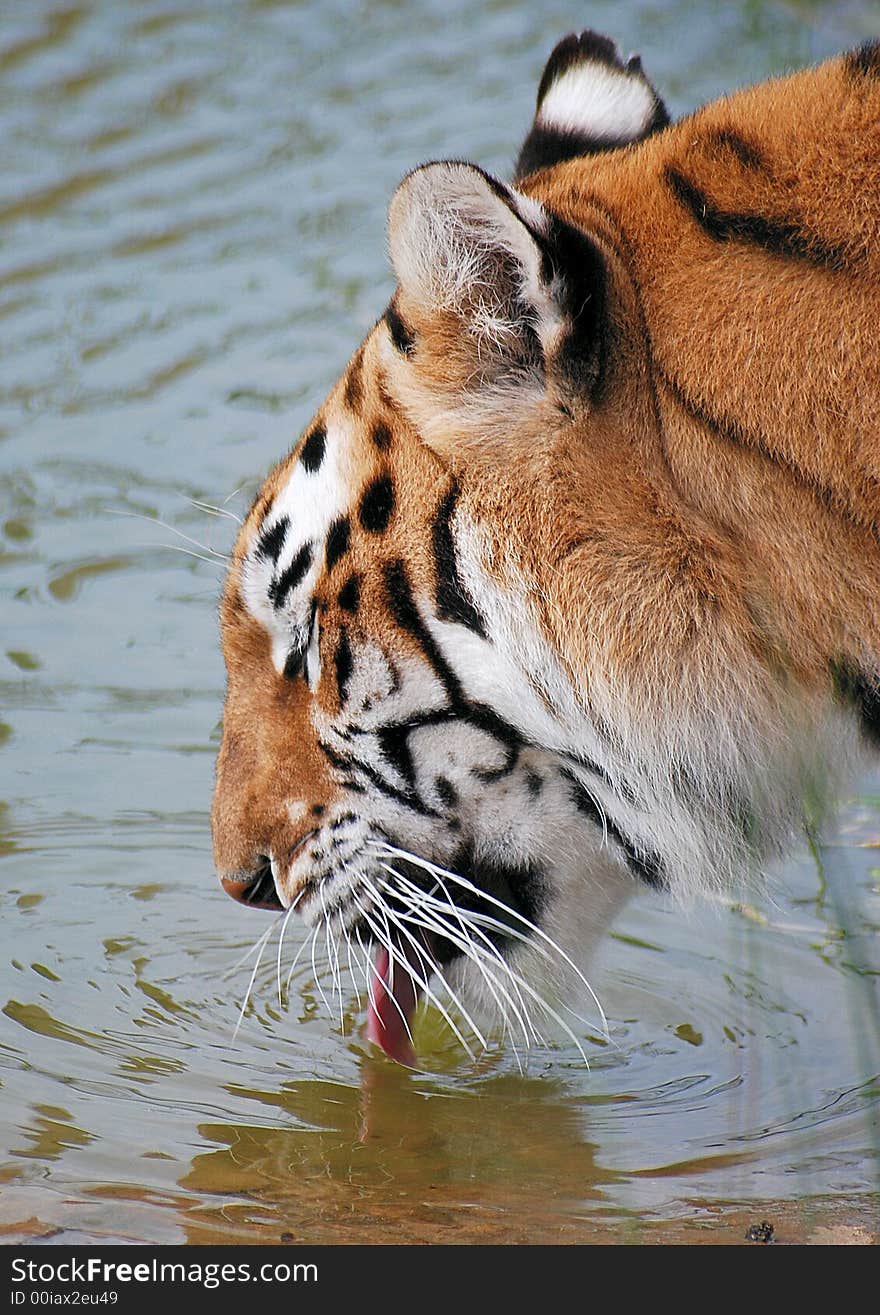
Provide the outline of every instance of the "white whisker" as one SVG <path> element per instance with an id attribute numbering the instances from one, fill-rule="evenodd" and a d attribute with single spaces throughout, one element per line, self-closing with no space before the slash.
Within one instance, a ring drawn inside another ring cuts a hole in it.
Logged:
<path id="1" fill-rule="evenodd" d="M 423 897 L 436 903 L 437 907 L 444 909 L 448 906 L 467 917 L 469 924 L 482 926 L 492 930 L 496 930 L 508 938 L 516 940 L 535 950 L 548 960 L 552 961 L 550 954 L 544 946 L 535 946 L 533 937 L 522 932 L 499 919 L 477 910 L 462 910 L 454 901 L 440 878 L 435 876 L 435 885 L 430 892 L 424 891 L 394 869 L 396 877 L 402 879 Z M 440 888 L 446 896 L 446 901 L 439 901 L 432 892 Z M 507 906 L 501 905 L 510 912 L 514 911 Z"/>
<path id="2" fill-rule="evenodd" d="M 368 913 L 358 901 L 356 896 L 353 896 L 355 902 L 374 937 L 389 951 L 389 977 L 391 973 L 391 966 L 397 954 L 393 946 L 384 940 L 379 929 Z M 384 978 L 380 978 L 386 986 L 388 996 L 401 1019 L 411 1045 L 414 1044 L 409 1024 L 392 990 L 389 982 Z M 382 1023 L 381 1014 L 376 1003 L 369 978 L 368 980 L 368 989 L 373 1010 L 378 1020 Z M 358 931 L 358 940 L 361 945 L 360 936 Z"/>
<path id="3" fill-rule="evenodd" d="M 355 931 L 363 962 L 365 986 L 370 1004 L 374 1012 L 378 1015 L 377 1005 L 372 986 L 372 966 L 369 954 L 362 942 L 359 926 Z"/>
<path id="4" fill-rule="evenodd" d="M 232 1042 L 236 1040 L 242 1022 L 249 1002 L 250 996 L 262 958 L 265 947 L 278 922 L 277 917 L 259 940 L 259 951 L 241 1007 L 233 1033 Z"/>
<path id="5" fill-rule="evenodd" d="M 327 909 L 323 882 L 319 882 L 318 887 L 323 916 L 325 931 L 325 942 L 327 950 L 328 959 L 331 969 L 333 988 L 338 997 L 341 1032 L 344 1036 L 345 1029 L 344 1020 L 344 1000 L 341 980 L 339 973 L 338 953 L 336 953 L 335 940 L 331 947 L 331 924 Z"/>
<path id="6" fill-rule="evenodd" d="M 310 957 L 316 988 L 327 1011 L 331 1018 L 333 1012 L 322 986 L 316 963 L 316 953 L 317 937 L 320 930 L 320 922 L 315 927 L 310 941 L 311 947 Z"/>
<path id="7" fill-rule="evenodd" d="M 242 956 L 226 969 L 224 970 L 222 975 L 225 980 L 247 962 L 263 945 L 277 925 L 279 920 L 284 915 L 278 914 L 272 921 L 271 925 L 266 929 Z"/>
<path id="8" fill-rule="evenodd" d="M 358 1009 L 362 1008 L 362 998 L 361 993 L 357 985 L 357 980 L 352 961 L 352 955 L 353 949 L 350 935 L 343 923 L 339 923 L 346 942 L 346 955 L 349 974 L 357 1000 Z"/>
<path id="9" fill-rule="evenodd" d="M 453 1019 L 429 984 L 430 972 L 435 972 L 440 977 L 456 1004 L 460 1006 L 456 996 L 450 989 L 438 966 L 412 936 L 404 932 L 412 943 L 421 965 L 427 965 L 430 971 L 419 974 L 414 965 L 405 958 L 394 943 L 387 926 L 387 915 L 389 911 L 379 896 L 378 909 L 385 920 L 387 939 L 383 939 L 374 921 L 358 902 L 358 906 L 369 924 L 374 935 L 389 952 L 389 976 L 395 961 L 400 962 L 405 972 L 414 979 L 441 1014 L 471 1060 L 475 1059 L 473 1052 Z M 412 1042 L 409 1026 L 390 987 L 390 997 L 402 1019 Z M 486 1048 L 485 1043 L 476 1028 L 473 1029 Z M 377 892 L 372 888 L 373 899 L 377 899 Z"/>
<path id="10" fill-rule="evenodd" d="M 223 507 L 218 507 L 198 499 L 187 499 L 192 506 L 208 514 L 228 518 L 240 525 L 244 524 L 241 517 Z"/>
<path id="11" fill-rule="evenodd" d="M 384 919 L 390 918 L 411 944 L 419 957 L 421 966 L 427 964 L 440 981 L 463 1016 L 485 1051 L 488 1043 L 451 988 L 439 965 L 427 952 L 426 947 L 420 946 L 415 938 L 403 924 L 392 909 L 382 900 L 381 895 L 366 877 L 361 878 L 378 902 Z M 425 972 L 425 980 L 416 979 L 426 994 L 441 1012 L 461 1044 L 473 1061 L 475 1056 L 458 1028 L 433 991 L 429 988 L 427 980 L 429 974 Z M 415 977 L 412 966 L 405 957 L 401 956 L 400 960 L 405 969 Z"/>
<path id="12" fill-rule="evenodd" d="M 458 948 L 473 962 L 483 978 L 499 1010 L 505 1031 L 510 1033 L 511 1043 L 515 1045 L 506 1010 L 498 996 L 500 992 L 523 1032 L 526 1048 L 530 1045 L 529 1029 L 537 1041 L 542 1041 L 529 1016 L 518 985 L 517 976 L 497 949 L 479 929 L 467 926 L 467 911 L 460 910 L 451 901 L 447 907 L 429 897 L 419 899 L 418 907 L 413 901 L 426 894 L 391 867 L 381 864 L 383 868 L 396 878 L 397 882 L 393 888 L 399 899 L 406 899 L 413 912 L 410 916 L 415 923 L 447 939 Z M 519 1009 L 506 989 L 484 960 L 488 957 L 492 965 L 497 964 L 510 979 L 519 1000 Z M 452 912 L 462 928 L 459 936 L 447 920 L 446 914 Z M 488 949 L 474 943 L 471 934 L 472 930 L 482 937 Z M 430 901 L 431 909 L 426 911 L 425 904 Z M 407 887 L 401 887 L 400 882 L 405 882 Z"/>
<path id="13" fill-rule="evenodd" d="M 477 952 L 480 947 L 474 947 L 466 938 L 460 937 L 446 924 L 439 920 L 426 917 L 422 918 L 412 913 L 399 913 L 399 918 L 415 927 L 438 934 L 461 951 L 464 956 L 474 963 L 483 978 L 500 1014 L 504 1032 L 510 1034 L 514 1052 L 518 1059 L 514 1040 L 510 1030 L 505 1005 L 499 995 L 503 996 L 512 1012 L 516 1015 L 517 1010 L 508 994 L 485 964 L 481 962 Z M 475 1032 L 482 1042 L 484 1049 L 488 1049 L 488 1044 L 462 1006 L 460 1000 L 450 987 L 446 979 L 442 979 L 452 999 L 470 1023 Z M 526 1043 L 528 1046 L 528 1037 L 526 1032 Z M 396 895 L 401 898 L 399 890 Z"/>
<path id="14" fill-rule="evenodd" d="M 295 955 L 286 979 L 285 986 L 285 992 L 289 1000 L 290 989 L 292 978 L 301 957 L 308 946 L 310 939 L 308 935 L 308 929 Z"/>
<path id="15" fill-rule="evenodd" d="M 446 878 L 464 889 L 495 906 L 518 921 L 546 943 L 576 975 L 587 991 L 599 1013 L 601 1022 L 601 1033 L 606 1040 L 610 1035 L 606 1016 L 597 995 L 581 971 L 561 946 L 541 928 L 524 915 L 477 886 L 468 879 L 397 847 L 378 841 L 383 851 L 394 857 L 398 857 L 415 864 L 436 877 Z M 566 1025 L 565 1032 L 570 1032 Z"/>
<path id="16" fill-rule="evenodd" d="M 144 546 L 160 549 L 163 551 L 175 551 L 197 560 L 203 561 L 213 566 L 219 570 L 221 569 L 219 563 L 213 558 L 176 544 L 148 544 Z"/>
<path id="17" fill-rule="evenodd" d="M 450 906 L 456 909 L 460 919 L 466 923 L 470 933 L 476 934 L 484 942 L 485 948 L 484 952 L 490 955 L 507 975 L 516 994 L 525 1019 L 531 1032 L 539 1044 L 545 1044 L 544 1039 L 535 1027 L 519 988 L 520 974 L 515 971 L 492 940 L 482 931 L 481 924 L 497 925 L 497 929 L 504 935 L 509 935 L 507 925 L 474 911 L 472 916 L 470 910 L 460 910 L 456 904 L 442 879 L 436 878 Z M 528 938 L 522 937 L 526 943 L 533 944 Z M 511 1043 L 515 1045 L 511 1030 Z M 526 1047 L 530 1044 L 526 1035 Z M 407 880 L 399 874 L 400 880 Z M 520 939 L 519 934 L 514 939 Z M 515 1051 L 518 1063 L 519 1058 Z"/>
<path id="18" fill-rule="evenodd" d="M 186 534 L 169 524 L 156 517 L 147 516 L 141 513 L 130 512 L 119 509 L 108 509 L 109 513 L 117 516 L 134 519 L 153 524 L 170 532 L 189 544 L 214 558 L 227 564 L 232 560 L 229 555 L 217 551 Z M 173 545 L 162 545 L 168 547 Z"/>
<path id="19" fill-rule="evenodd" d="M 445 918 L 446 912 L 453 912 L 458 915 L 460 911 L 450 908 L 427 910 L 422 902 L 417 906 L 412 895 L 398 884 L 392 885 L 386 882 L 385 889 L 392 890 L 398 900 L 406 903 L 411 912 L 399 914 L 404 920 L 442 937 L 451 943 L 473 962 L 483 977 L 501 1012 L 503 1020 L 507 1024 L 506 1014 L 493 986 L 501 988 L 493 973 L 489 973 L 482 959 L 484 952 L 481 946 L 475 944 L 462 924 L 460 933 Z M 395 878 L 401 875 L 383 863 L 381 866 Z M 510 1006 L 516 1012 L 512 1002 L 504 992 Z M 450 991 L 457 1003 L 457 997 Z"/>
<path id="20" fill-rule="evenodd" d="M 279 1007 L 283 1007 L 283 1002 L 281 976 L 281 969 L 282 951 L 285 932 L 291 916 L 305 891 L 305 887 L 303 887 L 288 907 L 284 916 L 279 935 L 276 966 L 278 999 Z"/>
<path id="21" fill-rule="evenodd" d="M 556 1010 L 521 976 L 517 975 L 518 984 L 534 1001 L 536 1005 L 546 1013 L 557 1025 L 576 1047 L 585 1065 L 589 1069 L 589 1062 L 580 1042 L 576 1035 Z M 526 1046 L 530 1045 L 526 1034 Z"/>

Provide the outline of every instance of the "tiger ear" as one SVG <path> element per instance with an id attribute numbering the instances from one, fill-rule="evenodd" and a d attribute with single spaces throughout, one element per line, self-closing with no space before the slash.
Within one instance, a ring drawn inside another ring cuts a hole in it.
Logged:
<path id="1" fill-rule="evenodd" d="M 473 165 L 451 161 L 424 165 L 406 177 L 392 200 L 389 218 L 390 252 L 399 287 L 388 318 L 394 341 L 437 402 L 460 413 L 464 407 L 486 419 L 497 403 L 508 421 L 512 390 L 526 388 L 536 395 L 573 387 L 589 396 L 600 378 L 604 311 L 604 263 L 594 243 L 533 200 Z"/>
<path id="2" fill-rule="evenodd" d="M 539 85 L 534 122 L 522 146 L 514 174 L 516 180 L 565 160 L 612 150 L 646 138 L 668 126 L 670 118 L 665 105 L 643 71 L 639 56 L 631 56 L 625 63 L 615 42 L 589 28 L 578 35 L 572 32 L 557 43 L 548 60 Z"/>

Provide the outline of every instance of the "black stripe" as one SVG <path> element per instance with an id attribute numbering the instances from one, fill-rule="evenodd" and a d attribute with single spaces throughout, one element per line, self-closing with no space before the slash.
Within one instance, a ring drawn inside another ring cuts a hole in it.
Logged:
<path id="1" fill-rule="evenodd" d="M 405 323 L 399 313 L 393 299 L 387 307 L 384 317 L 394 346 L 400 353 L 407 355 L 413 350 L 415 339 L 413 332 Z"/>
<path id="2" fill-rule="evenodd" d="M 358 510 L 359 519 L 363 528 L 373 534 L 380 534 L 386 529 L 394 510 L 395 496 L 393 483 L 388 476 L 380 476 L 372 481 L 367 487 L 361 497 Z"/>
<path id="3" fill-rule="evenodd" d="M 330 825 L 331 832 L 340 829 L 345 825 L 358 821 L 358 815 L 352 812 L 344 812 L 336 817 Z"/>
<path id="4" fill-rule="evenodd" d="M 276 608 L 283 607 L 289 593 L 294 588 L 300 583 L 312 562 L 313 553 L 311 544 L 305 544 L 279 578 L 273 580 L 269 587 L 268 593 L 271 601 Z"/>
<path id="5" fill-rule="evenodd" d="M 551 217 L 547 237 L 534 236 L 542 250 L 541 273 L 548 284 L 558 277 L 562 288 L 559 300 L 570 318 L 572 327 L 557 350 L 554 364 L 580 387 L 595 406 L 601 402 L 607 362 L 611 354 L 608 349 L 607 276 L 605 261 L 597 245 L 584 234 L 556 217 Z"/>
<path id="6" fill-rule="evenodd" d="M 352 671 L 352 655 L 347 628 L 343 626 L 340 631 L 334 655 L 334 663 L 339 703 L 344 706 L 347 696 L 349 683 Z"/>
<path id="7" fill-rule="evenodd" d="M 880 77 L 880 40 L 876 39 L 866 41 L 858 48 L 848 53 L 844 58 L 845 69 L 852 76 Z"/>
<path id="8" fill-rule="evenodd" d="M 514 179 L 519 180 L 531 174 L 571 159 L 607 152 L 629 145 L 634 139 L 630 136 L 593 136 L 581 131 L 558 128 L 549 125 L 535 124 L 528 134 L 519 153 L 514 172 Z"/>
<path id="9" fill-rule="evenodd" d="M 660 858 L 656 853 L 638 851 L 630 841 L 598 805 L 587 789 L 573 773 L 563 770 L 562 775 L 571 783 L 573 801 L 578 810 L 612 838 L 623 852 L 627 865 L 634 876 L 656 889 L 664 889 L 667 884 Z"/>
<path id="10" fill-rule="evenodd" d="M 695 420 L 704 425 L 725 442 L 756 454 L 771 462 L 806 491 L 819 500 L 829 512 L 848 521 L 862 532 L 871 528 L 860 521 L 843 501 L 839 494 L 790 462 L 782 455 L 767 447 L 763 438 L 746 432 L 738 423 L 729 417 L 714 415 L 688 394 L 679 382 L 666 374 L 655 361 L 655 378 L 667 388 L 677 404 Z"/>
<path id="11" fill-rule="evenodd" d="M 451 782 L 446 777 L 438 776 L 434 782 L 434 788 L 438 796 L 446 807 L 452 808 L 457 805 L 459 801 L 459 796 L 457 791 Z"/>
<path id="12" fill-rule="evenodd" d="M 480 780 L 487 782 L 499 780 L 515 768 L 523 742 L 518 732 L 488 705 L 462 702 L 420 714 L 414 714 L 401 722 L 389 723 L 374 732 L 379 740 L 383 755 L 409 781 L 415 780 L 408 740 L 414 732 L 425 727 L 461 722 L 476 728 L 501 745 L 505 751 L 505 759 L 501 767 L 476 769 L 474 773 Z"/>
<path id="13" fill-rule="evenodd" d="M 443 656 L 423 622 L 416 606 L 407 569 L 403 561 L 397 560 L 385 565 L 383 573 L 387 600 L 392 616 L 397 624 L 417 641 L 434 672 L 443 685 L 452 702 L 459 706 L 463 702 L 462 689 L 460 682 Z"/>
<path id="14" fill-rule="evenodd" d="M 506 758 L 501 768 L 482 771 L 478 773 L 483 780 L 496 780 L 514 770 L 524 740 L 517 730 L 487 705 L 471 702 L 466 699 L 460 682 L 422 621 L 413 596 L 410 580 L 404 562 L 397 560 L 384 567 L 386 594 L 391 612 L 398 625 L 416 639 L 433 671 L 445 688 L 451 707 L 410 721 L 411 728 L 433 721 L 459 719 L 471 724 L 506 746 Z"/>
<path id="15" fill-rule="evenodd" d="M 383 758 L 396 770 L 406 783 L 410 790 L 415 789 L 415 769 L 409 742 L 409 737 L 413 727 L 405 722 L 384 726 L 376 732 Z"/>
<path id="16" fill-rule="evenodd" d="M 379 451 L 384 453 L 390 448 L 392 439 L 391 433 L 387 425 L 378 421 L 373 427 L 371 431 L 371 439 L 374 445 Z"/>
<path id="17" fill-rule="evenodd" d="M 526 785 L 530 796 L 533 800 L 538 798 L 542 792 L 544 787 L 543 779 L 537 773 L 530 771 L 526 771 Z"/>
<path id="18" fill-rule="evenodd" d="M 339 606 L 344 610 L 352 614 L 356 614 L 358 609 L 360 597 L 360 577 L 352 574 L 347 580 L 339 592 L 337 599 Z"/>
<path id="19" fill-rule="evenodd" d="M 853 708 L 859 716 L 863 734 L 875 747 L 880 748 L 880 679 L 868 675 L 855 664 L 845 658 L 831 664 L 831 669 L 835 694 L 839 701 Z"/>
<path id="20" fill-rule="evenodd" d="M 356 353 L 350 365 L 344 388 L 344 400 L 348 410 L 357 411 L 362 401 L 363 393 L 361 374 L 363 362 L 364 346 L 362 345 Z"/>
<path id="21" fill-rule="evenodd" d="M 667 166 L 665 174 L 668 185 L 678 200 L 689 212 L 694 220 L 706 234 L 716 241 L 740 241 L 757 246 L 773 255 L 803 260 L 818 268 L 840 271 L 846 268 L 846 256 L 843 248 L 822 242 L 793 223 L 769 219 L 763 216 L 724 211 L 716 207 L 702 190 L 673 166 Z"/>
<path id="22" fill-rule="evenodd" d="M 517 730 L 487 705 L 469 702 L 465 697 L 459 680 L 443 656 L 423 622 L 416 606 L 409 577 L 403 562 L 398 560 L 387 565 L 384 569 L 387 601 L 396 623 L 416 640 L 433 671 L 444 687 L 451 706 L 407 721 L 406 726 L 408 734 L 420 726 L 445 721 L 460 720 L 479 729 L 505 746 L 505 759 L 500 768 L 477 770 L 476 775 L 483 781 L 494 781 L 510 773 L 515 767 L 524 741 Z"/>
<path id="23" fill-rule="evenodd" d="M 609 790 L 625 799 L 630 804 L 636 804 L 636 795 L 632 788 L 626 783 L 615 785 L 607 771 L 596 762 L 580 754 L 565 752 L 564 757 L 584 770 L 600 779 Z M 597 730 L 601 729 L 594 724 L 592 729 Z"/>
<path id="24" fill-rule="evenodd" d="M 743 166 L 752 169 L 760 169 L 765 167 L 765 162 L 759 148 L 732 128 L 719 128 L 710 130 L 702 140 L 702 144 L 710 150 L 720 148 L 735 155 Z"/>
<path id="25" fill-rule="evenodd" d="M 307 437 L 303 446 L 300 456 L 300 461 L 304 469 L 311 473 L 318 470 L 324 458 L 326 442 L 326 430 L 321 426 L 316 426 Z"/>
<path id="26" fill-rule="evenodd" d="M 432 530 L 432 542 L 437 583 L 436 590 L 436 605 L 438 618 L 464 625 L 485 639 L 486 629 L 484 621 L 465 593 L 459 574 L 451 523 L 459 492 L 457 484 L 453 485 L 443 498 L 435 515 Z"/>
<path id="27" fill-rule="evenodd" d="M 276 563 L 284 544 L 285 538 L 290 526 L 289 518 L 284 516 L 269 529 L 261 530 L 255 553 L 258 558 Z"/>
<path id="28" fill-rule="evenodd" d="M 655 854 L 637 852 L 612 823 L 606 823 L 608 831 L 617 842 L 623 851 L 629 868 L 635 876 L 654 889 L 662 890 L 667 888 L 667 880 L 659 856 Z"/>
<path id="29" fill-rule="evenodd" d="M 415 791 L 404 791 L 400 790 L 387 781 L 369 764 L 351 755 L 342 755 L 319 740 L 319 746 L 331 765 L 340 770 L 348 772 L 353 770 L 363 773 L 380 792 L 413 811 L 425 816 L 440 818 L 442 814 L 425 803 Z M 363 791 L 358 782 L 347 780 L 342 783 L 350 790 Z"/>
<path id="30" fill-rule="evenodd" d="M 486 782 L 496 781 L 513 771 L 517 764 L 523 743 L 523 739 L 516 730 L 489 706 L 484 704 L 465 703 L 456 709 L 457 715 L 467 723 L 474 726 L 505 746 L 506 756 L 501 768 L 491 769 L 478 769 L 474 774 L 480 779 Z"/>
<path id="31" fill-rule="evenodd" d="M 292 648 L 289 652 L 286 658 L 283 670 L 284 677 L 291 680 L 297 679 L 303 672 L 305 653 L 305 648 L 299 645 Z"/>
<path id="32" fill-rule="evenodd" d="M 326 569 L 328 573 L 348 549 L 350 541 L 350 522 L 348 516 L 342 516 L 331 525 L 327 538 L 325 556 Z"/>

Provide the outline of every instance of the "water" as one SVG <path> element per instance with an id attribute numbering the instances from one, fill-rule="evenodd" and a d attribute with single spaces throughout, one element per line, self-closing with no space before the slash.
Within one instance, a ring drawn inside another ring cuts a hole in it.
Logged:
<path id="1" fill-rule="evenodd" d="M 433 155 L 467 156 L 504 173 L 526 128 L 543 59 L 558 35 L 587 21 L 640 51 L 677 114 L 726 89 L 849 47 L 880 28 L 874 2 L 720 3 L 699 12 L 684 3 L 554 3 L 232 3 L 152 0 L 66 5 L 0 2 L 0 778 L 4 937 L 0 961 L 0 1236 L 59 1239 L 380 1241 L 504 1240 L 741 1236 L 740 1215 L 773 1209 L 793 1236 L 829 1219 L 874 1224 L 879 1085 L 880 774 L 862 783 L 844 810 L 841 835 L 818 856 L 798 855 L 759 909 L 701 909 L 688 920 L 648 894 L 622 916 L 592 973 L 611 1019 L 612 1044 L 588 1043 L 589 1073 L 572 1049 L 534 1051 L 522 1075 L 510 1050 L 470 1063 L 435 1016 L 421 1022 L 429 1076 L 405 1073 L 369 1052 L 353 998 L 342 1021 L 326 1010 L 306 953 L 279 1009 L 273 945 L 255 983 L 253 1008 L 232 1040 L 250 968 L 223 975 L 267 925 L 223 897 L 212 878 L 207 817 L 223 687 L 215 618 L 220 574 L 210 557 L 229 549 L 234 523 L 193 506 L 199 500 L 241 513 L 267 467 L 290 444 L 390 292 L 383 233 L 386 201 L 405 169 Z M 286 970 L 299 942 L 290 929 L 283 956 Z"/>

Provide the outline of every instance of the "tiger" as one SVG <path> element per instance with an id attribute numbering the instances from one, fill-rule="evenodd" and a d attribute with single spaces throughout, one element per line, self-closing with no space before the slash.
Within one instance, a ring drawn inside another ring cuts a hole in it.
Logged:
<path id="1" fill-rule="evenodd" d="M 239 531 L 219 611 L 227 685 L 212 811 L 213 851 L 221 885 L 239 903 L 296 915 L 365 972 L 368 1038 L 401 1064 L 417 1064 L 412 1018 L 419 999 L 435 1002 L 467 1049 L 495 1017 L 505 1042 L 527 1047 L 548 1031 L 580 1041 L 572 1021 L 591 989 L 585 970 L 613 919 L 635 892 L 648 886 L 682 905 L 765 877 L 782 855 L 821 827 L 848 780 L 880 741 L 880 42 L 725 97 L 674 123 L 637 57 L 624 58 L 612 40 L 588 29 L 556 45 L 540 79 L 535 115 L 509 182 L 460 159 L 423 163 L 404 178 L 389 204 L 388 237 L 396 290 L 296 446 L 271 470 Z"/>

